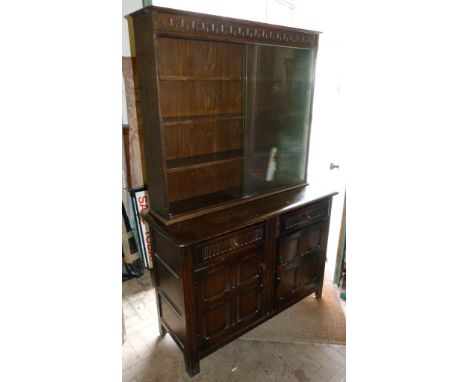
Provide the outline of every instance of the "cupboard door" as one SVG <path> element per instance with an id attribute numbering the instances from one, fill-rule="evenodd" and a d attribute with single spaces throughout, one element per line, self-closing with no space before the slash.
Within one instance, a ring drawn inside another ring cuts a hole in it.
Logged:
<path id="1" fill-rule="evenodd" d="M 224 261 L 200 270 L 195 273 L 195 277 L 197 284 L 198 316 L 197 335 L 200 348 L 204 350 L 215 346 L 223 340 L 248 324 L 262 317 L 264 313 L 264 270 L 265 244 L 243 250 Z"/>
<path id="2" fill-rule="evenodd" d="M 325 263 L 326 231 L 327 224 L 323 221 L 306 227 L 298 231 L 281 236 L 278 240 L 275 297 L 276 307 L 281 307 L 289 304 L 303 297 L 319 287 L 321 283 L 322 271 Z"/>

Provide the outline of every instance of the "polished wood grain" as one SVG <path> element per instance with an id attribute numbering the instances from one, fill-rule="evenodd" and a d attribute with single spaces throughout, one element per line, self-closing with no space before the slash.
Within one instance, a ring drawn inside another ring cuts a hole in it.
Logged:
<path id="1" fill-rule="evenodd" d="M 202 215 L 206 213 L 206 210 L 215 205 L 217 209 L 227 208 L 230 203 L 237 204 L 237 202 L 242 196 L 242 186 L 238 186 L 230 189 L 225 189 L 211 193 L 196 196 L 186 199 L 170 202 L 170 209 L 172 216 L 170 222 L 174 224 L 179 216 L 183 220 L 187 220 L 187 216 L 195 217 L 198 214 Z M 156 217 L 162 221 L 162 216 Z"/>
<path id="2" fill-rule="evenodd" d="M 224 230 L 219 224 L 220 213 L 213 213 L 183 223 L 196 228 L 202 218 L 206 225 L 215 229 L 217 233 L 210 239 L 200 235 L 195 242 L 184 248 L 176 244 L 177 238 L 169 236 L 167 228 L 150 219 L 150 224 L 157 233 L 155 238 L 162 243 L 156 250 L 161 251 L 165 245 L 166 255 L 182 262 L 185 311 L 178 311 L 170 301 L 179 297 L 180 285 L 176 276 L 161 275 L 161 266 L 157 266 L 161 279 L 158 284 L 161 306 L 161 319 L 164 329 L 171 334 L 184 352 L 188 375 L 199 373 L 199 360 L 312 293 L 321 296 L 329 222 L 329 207 L 316 219 L 310 219 L 285 229 L 284 223 L 298 217 L 310 216 L 310 211 L 321 211 L 323 205 L 331 206 L 331 195 L 310 200 L 303 189 L 302 197 L 293 204 L 292 210 L 286 207 L 283 199 L 282 208 L 270 200 L 269 207 L 261 213 L 256 203 L 249 202 L 244 206 L 260 219 L 259 224 L 252 224 L 255 220 L 230 221 L 230 231 L 217 235 Z M 227 222 L 232 215 L 234 210 L 225 210 L 224 215 Z M 284 193 L 269 197 L 277 202 Z M 171 291 L 173 297 L 169 298 L 163 288 Z M 244 223 L 249 225 L 240 229 Z"/>
<path id="3" fill-rule="evenodd" d="M 237 230 L 235 232 L 225 235 L 220 238 L 204 242 L 192 248 L 192 252 L 194 257 L 194 263 L 195 269 L 210 266 L 214 264 L 222 262 L 240 250 L 266 242 L 266 236 L 267 234 L 265 224 L 260 224 L 254 225 L 245 229 Z"/>
<path id="4" fill-rule="evenodd" d="M 164 120 L 164 127 L 180 124 L 181 123 L 188 124 L 200 122 L 217 121 L 234 120 L 238 120 L 242 121 L 244 118 L 244 112 L 238 113 L 225 113 L 215 114 L 195 115 L 178 117 L 166 118 Z"/>
<path id="5" fill-rule="evenodd" d="M 242 120 L 238 119 L 230 120 L 218 120 L 178 123 L 166 127 L 166 159 L 171 160 L 181 158 L 191 157 L 238 150 L 242 150 L 243 144 L 243 131 Z"/>
<path id="6" fill-rule="evenodd" d="M 315 46 L 317 44 L 319 32 L 281 26 L 238 19 L 223 17 L 159 7 L 149 6 L 132 14 L 132 18 L 138 18 L 145 15 L 151 15 L 153 17 L 154 29 L 160 35 L 175 37 L 181 37 L 214 41 L 218 40 L 223 41 L 258 43 L 266 45 L 273 45 L 292 46 L 306 48 Z"/>
<path id="7" fill-rule="evenodd" d="M 208 166 L 216 165 L 235 160 L 243 160 L 243 150 L 235 150 L 231 151 L 217 152 L 213 154 L 209 154 L 175 159 L 166 162 L 167 164 L 167 171 L 170 172 L 182 171 L 192 169 Z"/>
<path id="8" fill-rule="evenodd" d="M 176 312 L 176 316 L 180 319 L 185 313 L 185 305 L 181 304 L 180 299 L 180 292 L 183 287 L 183 279 L 182 266 L 184 263 L 183 252 L 164 236 L 160 234 L 157 230 L 151 229 L 151 237 L 155 250 L 153 257 L 154 266 L 153 271 L 154 284 L 157 288 L 156 301 L 159 319 L 159 329 L 162 336 L 168 331 L 172 331 L 173 336 L 178 336 L 172 330 L 171 325 L 167 322 L 171 319 L 164 319 L 162 307 L 163 295 L 167 305 L 171 306 L 172 310 Z M 182 343 L 181 338 L 177 338 L 177 343 L 180 347 Z"/>
<path id="9" fill-rule="evenodd" d="M 194 197 L 193 210 L 199 213 L 201 209 L 220 202 L 234 202 L 229 195 L 238 195 L 238 199 L 254 196 L 256 191 L 275 191 L 277 186 L 253 182 L 257 178 L 265 179 L 266 166 L 263 174 L 243 174 L 241 178 L 234 172 L 234 181 L 220 181 L 220 163 L 214 163 L 195 169 L 185 169 L 189 178 L 196 181 L 189 185 L 181 179 L 182 175 L 170 175 L 182 168 L 174 160 L 240 150 L 248 152 L 248 147 L 244 147 L 244 135 L 250 131 L 254 134 L 245 136 L 247 144 L 264 144 L 265 152 L 259 162 L 266 163 L 269 150 L 289 137 L 303 143 L 303 136 L 296 136 L 284 126 L 308 122 L 310 114 L 305 111 L 297 114 L 297 89 L 310 86 L 309 82 L 296 75 L 302 68 L 304 60 L 317 45 L 317 33 L 218 17 L 190 13 L 155 7 L 149 7 L 133 14 L 137 55 L 139 60 L 138 75 L 142 77 L 142 113 L 146 122 L 145 135 L 146 161 L 157 165 L 148 174 L 149 193 L 155 215 L 167 221 L 190 213 L 189 202 Z M 278 166 L 278 173 L 283 179 L 293 175 L 287 167 Z M 255 117 L 249 116 L 249 107 L 245 108 L 245 101 L 254 102 L 250 108 L 255 111 Z M 223 191 L 239 187 L 245 191 L 247 195 Z M 281 42 L 281 46 L 292 46 L 279 50 L 269 45 L 274 41 Z M 289 154 L 287 161 L 300 163 L 303 159 Z M 187 23 L 186 17 L 191 17 L 193 24 L 182 26 L 171 22 Z M 306 182 L 302 179 L 285 185 L 286 188 Z M 249 170 L 251 161 L 241 164 Z M 204 29 L 209 18 L 211 30 Z M 250 44 L 257 38 L 262 45 Z M 215 183 L 213 187 L 206 186 L 204 182 Z M 232 22 L 238 23 L 231 33 Z M 298 150 L 294 147 L 287 151 L 292 153 Z M 192 190 L 182 191 L 189 186 Z M 308 49 L 292 49 L 299 47 Z"/>
<path id="10" fill-rule="evenodd" d="M 236 44 L 168 38 L 159 38 L 158 41 L 160 50 L 166 53 L 160 57 L 160 80 L 235 80 L 240 81 L 242 78 L 243 48 L 242 44 Z"/>
<path id="11" fill-rule="evenodd" d="M 158 65 L 158 59 L 153 33 L 153 21 L 151 17 L 142 17 L 133 22 L 134 28 L 136 55 L 137 55 L 136 64 L 138 75 L 138 85 L 140 90 L 141 100 L 141 111 L 143 128 L 144 148 L 145 161 L 147 166 L 147 177 L 146 181 L 148 188 L 148 192 L 152 208 L 164 215 L 169 216 L 167 194 L 167 180 L 164 161 L 165 153 L 164 137 L 163 130 L 161 125 L 159 101 L 159 87 L 157 79 Z"/>
<path id="12" fill-rule="evenodd" d="M 315 222 L 322 220 L 330 215 L 331 204 L 329 200 L 324 201 L 319 203 L 315 203 L 314 205 L 307 208 L 296 211 L 283 215 L 280 220 L 280 231 L 282 232 L 303 227 Z"/>
<path id="13" fill-rule="evenodd" d="M 205 115 L 213 115 L 227 113 L 238 113 L 242 112 L 242 82 L 210 81 L 205 80 L 203 81 L 161 81 L 160 85 L 161 91 L 161 96 L 160 101 L 162 117 L 179 117 Z"/>
<path id="14" fill-rule="evenodd" d="M 193 76 L 187 76 L 167 75 L 160 75 L 160 80 L 163 81 L 242 81 L 242 77 L 224 76 L 211 76 L 207 77 Z"/>
<path id="15" fill-rule="evenodd" d="M 278 246 L 277 269 L 275 282 L 276 286 L 275 294 L 276 306 L 279 307 L 286 305 L 291 301 L 296 299 L 296 296 L 314 290 L 318 289 L 320 281 L 320 268 L 324 254 L 323 250 L 326 226 L 324 222 L 318 222 L 298 231 L 281 236 L 279 240 Z"/>
<path id="16" fill-rule="evenodd" d="M 290 164 L 304 161 L 304 134 L 290 130 L 302 121 L 309 127 L 310 108 L 298 94 L 312 90 L 313 80 L 296 75 L 307 70 L 302 65 L 317 46 L 319 34 L 315 32 L 151 6 L 132 14 L 134 27 L 147 171 L 151 208 L 142 214 L 151 227 L 158 313 L 161 335 L 170 334 L 183 353 L 187 372 L 191 377 L 199 372 L 201 359 L 311 293 L 321 294 L 331 200 L 334 194 L 306 185 L 306 179 L 277 165 L 282 175 L 279 180 L 266 181 L 262 163 L 250 175 L 244 168 L 248 159 L 265 163 L 271 148 L 281 142 L 282 153 Z M 301 49 L 277 49 L 272 46 L 287 46 Z"/>
<path id="17" fill-rule="evenodd" d="M 158 40 L 159 50 L 165 52 L 159 59 L 159 63 L 161 94 L 160 98 L 162 114 L 165 118 L 197 115 L 231 113 L 238 113 L 242 111 L 242 70 L 243 54 L 242 45 L 212 42 L 159 38 Z"/>
<path id="18" fill-rule="evenodd" d="M 168 178 L 169 200 L 171 202 L 186 199 L 193 197 L 239 186 L 242 182 L 242 158 L 236 157 L 226 161 L 220 162 L 208 162 L 205 166 L 192 168 L 183 169 L 175 172 L 168 172 Z"/>
<path id="19" fill-rule="evenodd" d="M 277 215 L 295 211 L 301 213 L 298 208 L 306 206 L 313 202 L 317 203 L 328 199 L 338 193 L 320 193 L 315 191 L 313 187 L 309 186 L 303 187 L 284 192 L 282 192 L 252 201 L 250 200 L 242 204 L 223 209 L 166 226 L 155 216 L 151 210 L 147 210 L 143 215 L 151 224 L 163 227 L 165 233 L 173 242 L 182 247 L 192 245 L 197 242 L 219 236 L 249 225 L 266 220 Z"/>
<path id="20" fill-rule="evenodd" d="M 196 272 L 195 276 L 198 281 L 198 293 L 199 298 L 198 323 L 199 346 L 202 353 L 217 347 L 218 343 L 228 335 L 237 331 L 246 325 L 262 317 L 265 301 L 263 276 L 265 256 L 265 246 L 261 244 L 247 249 L 237 251 L 236 256 L 230 256 L 227 260 Z"/>
<path id="21" fill-rule="evenodd" d="M 160 223 L 167 225 L 171 225 L 210 213 L 223 210 L 234 206 L 238 206 L 280 193 L 286 192 L 294 189 L 301 188 L 308 185 L 301 180 L 297 180 L 296 184 L 292 183 L 289 179 L 286 183 L 282 182 L 276 182 L 276 187 L 271 189 L 271 184 L 267 187 L 263 186 L 259 182 L 256 186 L 256 190 L 261 193 L 249 193 L 245 184 L 229 189 L 225 189 L 208 194 L 201 195 L 187 199 L 171 202 L 170 207 L 171 215 L 170 219 L 166 219 L 161 215 L 156 212 L 152 211 L 152 216 L 160 221 Z"/>

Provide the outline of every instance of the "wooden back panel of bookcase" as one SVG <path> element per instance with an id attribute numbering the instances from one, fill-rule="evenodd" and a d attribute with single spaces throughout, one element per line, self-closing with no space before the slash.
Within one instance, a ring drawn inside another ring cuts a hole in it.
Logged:
<path id="1" fill-rule="evenodd" d="M 242 186 L 242 125 L 243 93 L 242 70 L 243 54 L 242 45 L 237 44 L 168 38 L 160 37 L 157 42 L 159 53 L 160 105 L 165 134 L 168 198 L 171 203 Z"/>

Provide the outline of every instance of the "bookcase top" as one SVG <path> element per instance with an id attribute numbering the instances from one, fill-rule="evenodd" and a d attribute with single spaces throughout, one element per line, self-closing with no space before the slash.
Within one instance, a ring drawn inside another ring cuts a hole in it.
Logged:
<path id="1" fill-rule="evenodd" d="M 143 16 L 151 15 L 153 29 L 159 35 L 177 37 L 195 38 L 246 43 L 256 43 L 270 45 L 288 46 L 304 48 L 313 48 L 317 46 L 320 32 L 277 25 L 213 15 L 161 7 L 151 5 L 130 14 L 133 19 L 137 20 Z"/>

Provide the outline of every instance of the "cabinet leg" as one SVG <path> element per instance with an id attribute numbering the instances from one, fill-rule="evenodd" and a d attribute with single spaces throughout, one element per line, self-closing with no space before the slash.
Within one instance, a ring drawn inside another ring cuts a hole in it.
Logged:
<path id="1" fill-rule="evenodd" d="M 315 295 L 317 299 L 320 299 L 322 295 L 322 290 L 323 286 L 321 286 L 315 291 Z"/>
<path id="2" fill-rule="evenodd" d="M 159 321 L 159 334 L 160 332 L 159 336 L 162 337 L 164 337 L 167 333 L 167 331 L 161 323 L 161 321 Z"/>
<path id="3" fill-rule="evenodd" d="M 186 357 L 185 361 L 185 365 L 187 374 L 191 377 L 192 377 L 200 372 L 200 363 L 198 359 L 187 359 Z"/>

